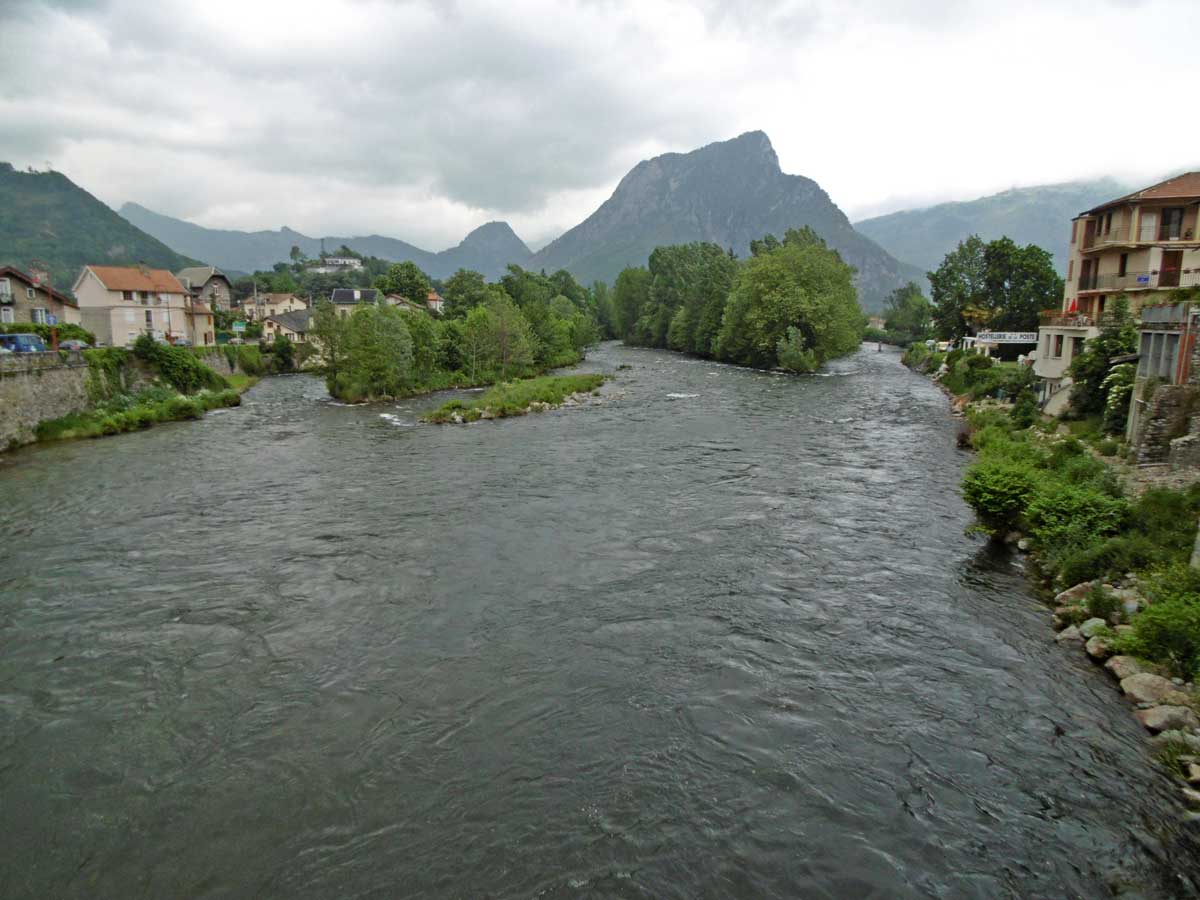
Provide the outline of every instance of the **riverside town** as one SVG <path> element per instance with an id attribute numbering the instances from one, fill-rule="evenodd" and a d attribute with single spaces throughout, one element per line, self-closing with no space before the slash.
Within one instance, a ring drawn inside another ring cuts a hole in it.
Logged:
<path id="1" fill-rule="evenodd" d="M 1063 140 L 1063 108 L 1082 83 L 1061 61 L 1064 44 L 1113 61 L 1153 46 L 1156 83 L 1187 85 L 1200 16 L 1186 1 L 901 9 L 885 4 L 540 3 L 374 4 L 334 0 L 314 18 L 281 3 L 20 0 L 0 7 L 1 97 L 10 127 L 0 131 L 0 806 L 0 897 L 9 898 L 888 898 L 1200 898 L 1200 129 L 1184 105 L 1143 141 Z M 1144 107 L 1145 80 L 1093 75 L 1109 110 Z"/>

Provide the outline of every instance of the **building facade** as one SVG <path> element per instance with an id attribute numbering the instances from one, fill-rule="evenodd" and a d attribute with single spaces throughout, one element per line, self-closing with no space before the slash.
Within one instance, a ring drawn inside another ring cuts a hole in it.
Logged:
<path id="1" fill-rule="evenodd" d="M 242 313 L 247 319 L 260 321 L 272 316 L 276 316 L 284 313 L 305 310 L 309 307 L 307 302 L 291 293 L 265 293 L 243 300 Z"/>
<path id="2" fill-rule="evenodd" d="M 80 324 L 81 320 L 78 305 L 74 300 L 46 285 L 39 279 L 12 266 L 2 266 L 0 270 L 0 324 L 50 324 L 51 317 L 62 324 Z"/>
<path id="3" fill-rule="evenodd" d="M 214 266 L 184 268 L 175 275 L 193 298 L 213 308 L 226 311 L 231 308 L 232 286 L 227 276 Z"/>
<path id="4" fill-rule="evenodd" d="M 272 342 L 280 336 L 286 337 L 294 343 L 308 343 L 307 334 L 311 325 L 311 312 L 306 309 L 278 313 L 267 317 L 263 321 L 263 341 Z"/>
<path id="5" fill-rule="evenodd" d="M 1041 379 L 1045 410 L 1053 415 L 1065 407 L 1070 378 L 1066 371 L 1087 341 L 1098 334 L 1101 321 L 1117 297 L 1125 296 L 1135 314 L 1144 306 L 1160 302 L 1167 293 L 1180 288 L 1200 286 L 1200 230 L 1197 219 L 1200 208 L 1200 172 L 1190 172 L 1108 202 L 1083 213 L 1072 222 L 1065 292 L 1061 310 L 1043 312 L 1034 371 Z"/>
<path id="6" fill-rule="evenodd" d="M 113 346 L 129 346 L 142 334 L 170 342 L 186 340 L 195 345 L 211 345 L 216 342 L 212 310 L 205 304 L 193 299 L 187 290 L 170 271 L 138 267 L 85 266 L 72 288 L 79 305 L 81 324 L 95 335 L 98 343 Z"/>

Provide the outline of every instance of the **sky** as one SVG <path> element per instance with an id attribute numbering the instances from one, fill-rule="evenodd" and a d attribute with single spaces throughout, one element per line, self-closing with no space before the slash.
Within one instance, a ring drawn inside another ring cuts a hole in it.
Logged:
<path id="1" fill-rule="evenodd" d="M 761 129 L 770 136 L 784 171 L 816 179 L 852 219 L 1022 186 L 1110 175 L 1134 183 L 1200 164 L 1200 119 L 1192 114 L 1200 4 L 1192 0 L 772 0 L 416 2 L 356 0 L 0 0 L 0 158 L 20 167 L 55 168 L 115 208 L 128 201 L 206 226 L 252 230 L 288 226 L 310 235 L 383 233 L 435 250 L 451 246 L 483 221 L 505 220 L 535 248 L 582 220 L 610 195 L 623 174 L 640 160 Z"/>

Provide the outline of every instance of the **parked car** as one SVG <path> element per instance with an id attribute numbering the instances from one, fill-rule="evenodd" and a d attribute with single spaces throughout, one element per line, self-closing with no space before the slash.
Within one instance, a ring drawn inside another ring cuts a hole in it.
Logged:
<path id="1" fill-rule="evenodd" d="M 59 342 L 59 348 L 71 351 L 79 351 L 91 349 L 90 345 L 85 341 L 78 339 L 70 339 Z"/>
<path id="2" fill-rule="evenodd" d="M 0 346 L 13 353 L 35 353 L 46 352 L 46 347 L 41 337 L 35 334 L 19 333 L 0 334 Z"/>
<path id="3" fill-rule="evenodd" d="M 176 338 L 173 343 L 174 346 L 181 347 L 188 347 L 192 346 L 191 341 L 185 338 Z"/>

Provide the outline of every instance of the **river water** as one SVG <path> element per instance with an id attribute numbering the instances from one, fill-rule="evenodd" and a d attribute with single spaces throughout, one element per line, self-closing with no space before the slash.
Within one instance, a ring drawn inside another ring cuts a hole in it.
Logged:
<path id="1" fill-rule="evenodd" d="M 814 377 L 782 377 L 610 344 L 592 354 L 586 369 L 617 372 L 602 405 L 466 427 L 415 425 L 427 399 L 357 408 L 333 404 L 313 377 L 266 379 L 237 408 L 137 434 L 17 452 L 0 462 L 0 894 L 6 898 L 1013 897 L 1189 896 L 1200 869 L 1195 840 L 1181 824 L 1176 785 L 1150 762 L 1148 744 L 1109 680 L 1078 653 L 1053 644 L 1047 616 L 1013 562 L 964 533 L 971 519 L 955 488 L 963 464 L 944 396 L 887 352 L 862 351 Z"/>

